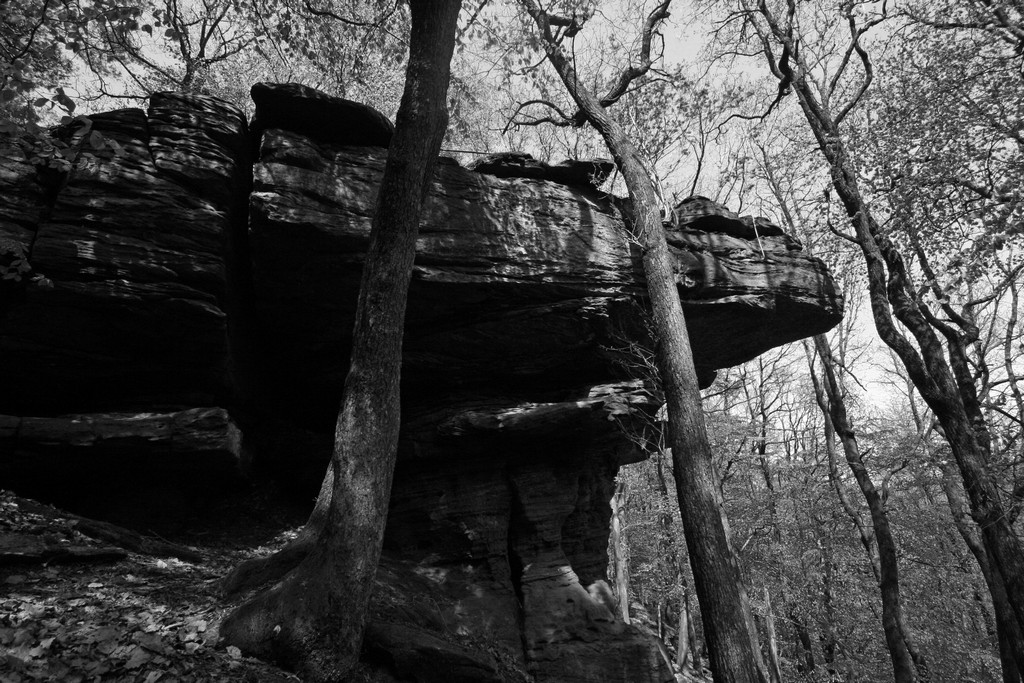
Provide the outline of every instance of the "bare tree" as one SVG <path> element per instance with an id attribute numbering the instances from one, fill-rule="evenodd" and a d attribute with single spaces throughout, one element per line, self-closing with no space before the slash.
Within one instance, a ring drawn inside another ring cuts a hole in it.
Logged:
<path id="1" fill-rule="evenodd" d="M 277 585 L 241 606 L 225 620 L 220 630 L 225 640 L 248 653 L 281 663 L 302 673 L 307 680 L 326 681 L 343 680 L 358 659 L 368 607 L 382 545 L 395 462 L 400 421 L 399 385 L 404 317 L 421 212 L 448 119 L 446 98 L 459 0 L 414 0 L 411 4 L 412 22 L 406 86 L 379 194 L 358 299 L 350 365 L 336 427 L 334 451 L 318 508 L 308 525 L 315 540 L 302 562 Z"/>
<path id="2" fill-rule="evenodd" d="M 771 71 L 779 81 L 780 95 L 792 91 L 831 174 L 832 186 L 848 217 L 854 234 L 844 236 L 858 245 L 868 272 L 868 289 L 875 327 L 883 341 L 896 353 L 914 385 L 932 411 L 957 464 L 974 519 L 981 530 L 982 541 L 996 571 L 1002 576 L 1009 611 L 1019 623 L 1024 623 L 1024 547 L 1012 523 L 1009 506 L 990 472 L 991 437 L 972 372 L 969 350 L 980 334 L 971 309 L 980 303 L 970 301 L 959 311 L 930 287 L 916 288 L 903 252 L 881 226 L 863 192 L 852 154 L 842 127 L 869 88 L 874 77 L 874 65 L 862 41 L 866 33 L 885 19 L 886 4 L 872 6 L 882 13 L 865 17 L 860 3 L 843 2 L 838 18 L 846 24 L 847 39 L 833 70 L 820 78 L 813 55 L 809 55 L 795 0 L 772 4 L 740 0 L 735 18 L 755 36 Z"/>
<path id="3" fill-rule="evenodd" d="M 881 490 L 874 483 L 864 461 L 860 444 L 846 407 L 845 393 L 835 370 L 837 363 L 826 335 L 816 335 L 813 340 L 814 352 L 821 364 L 821 377 L 815 372 L 813 357 L 808 349 L 816 400 L 827 421 L 825 436 L 830 465 L 830 477 L 845 508 L 856 526 L 881 594 L 883 631 L 893 667 L 894 678 L 897 683 L 906 683 L 929 678 L 924 658 L 915 647 L 904 618 L 900 584 L 897 548 L 886 507 L 887 493 L 884 486 Z M 834 440 L 838 435 L 846 461 L 867 504 L 871 522 L 869 527 L 862 519 L 844 492 L 835 468 Z"/>
<path id="4" fill-rule="evenodd" d="M 766 676 L 738 561 L 732 548 L 721 508 L 722 503 L 702 411 L 700 394 L 685 321 L 661 219 L 661 203 L 638 149 L 606 110 L 625 94 L 630 86 L 647 74 L 653 62 L 652 47 L 658 25 L 668 16 L 669 0 L 661 1 L 645 19 L 638 58 L 618 75 L 606 95 L 599 97 L 583 84 L 569 55 L 563 50 L 562 41 L 582 29 L 579 18 L 551 15 L 534 0 L 520 0 L 539 29 L 547 59 L 554 68 L 579 110 L 567 119 L 581 124 L 587 121 L 598 131 L 612 154 L 626 184 L 632 206 L 632 236 L 640 243 L 657 342 L 657 363 L 666 397 L 676 488 L 715 680 L 766 683 Z"/>

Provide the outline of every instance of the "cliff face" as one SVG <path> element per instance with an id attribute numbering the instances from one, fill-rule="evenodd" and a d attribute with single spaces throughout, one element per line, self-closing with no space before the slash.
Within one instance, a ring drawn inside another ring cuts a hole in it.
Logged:
<path id="1" fill-rule="evenodd" d="M 342 384 L 363 252 L 384 163 L 390 124 L 377 113 L 293 87 L 262 86 L 253 91 L 259 109 L 250 130 L 240 112 L 210 97 L 154 94 L 148 111 L 126 110 L 91 117 L 105 141 L 83 146 L 68 173 L 48 171 L 10 139 L 0 138 L 0 268 L 11 276 L 0 287 L 0 353 L 5 365 L 0 401 L 0 479 L 23 493 L 87 509 L 98 495 L 125 501 L 159 480 L 160 497 L 146 494 L 151 514 L 195 494 L 197 480 L 214 496 L 250 458 L 273 474 L 315 486 L 325 464 Z M 449 161 L 439 165 L 422 229 L 409 304 L 403 372 L 404 424 L 374 625 L 367 636 L 367 653 L 395 672 L 437 670 L 438 680 L 501 680 L 499 663 L 468 643 L 491 642 L 540 681 L 662 681 L 670 678 L 648 637 L 621 622 L 586 589 L 604 577 L 612 481 L 619 465 L 642 458 L 626 436 L 632 410 L 653 413 L 658 399 L 622 369 L 628 342 L 645 340 L 639 255 L 623 229 L 623 207 L 586 184 L 587 169 L 526 164 L 514 156 L 469 170 Z M 774 226 L 736 216 L 702 199 L 681 204 L 668 230 L 701 380 L 774 346 L 825 330 L 840 320 L 841 300 L 825 267 Z"/>

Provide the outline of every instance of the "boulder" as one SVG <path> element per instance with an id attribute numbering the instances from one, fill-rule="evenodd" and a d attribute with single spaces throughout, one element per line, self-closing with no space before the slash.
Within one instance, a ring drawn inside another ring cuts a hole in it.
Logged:
<path id="1" fill-rule="evenodd" d="M 798 251 L 803 249 L 795 237 L 788 236 L 783 229 L 763 217 L 741 216 L 714 201 L 702 196 L 694 195 L 679 202 L 673 209 L 673 226 L 680 229 L 712 233 L 720 233 L 747 240 L 755 240 L 767 237 L 776 237 L 789 238 L 785 242 L 790 249 Z"/>
<path id="2" fill-rule="evenodd" d="M 241 446 L 242 432 L 223 408 L 193 408 L 171 412 L 77 414 L 47 417 L 24 417 L 0 415 L 0 481 L 20 494 L 50 501 L 84 514 L 114 520 L 137 527 L 166 528 L 189 507 L 222 498 L 226 489 L 237 488 L 248 465 Z"/>
<path id="3" fill-rule="evenodd" d="M 298 84 L 256 83 L 251 90 L 251 95 L 257 109 L 251 125 L 254 135 L 258 137 L 265 130 L 276 128 L 292 131 L 320 141 L 352 146 L 389 147 L 395 127 L 389 119 L 372 107 L 356 102 L 331 96 L 310 87 Z"/>
<path id="4" fill-rule="evenodd" d="M 479 173 L 501 178 L 521 178 L 547 181 L 582 189 L 592 189 L 602 184 L 616 168 L 614 162 L 609 159 L 577 160 L 564 160 L 555 166 L 535 159 L 530 154 L 517 152 L 491 154 L 481 157 L 468 167 Z"/>

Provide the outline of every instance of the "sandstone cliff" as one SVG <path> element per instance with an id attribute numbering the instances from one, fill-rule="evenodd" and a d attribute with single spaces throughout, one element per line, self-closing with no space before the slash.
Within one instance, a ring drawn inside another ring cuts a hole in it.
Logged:
<path id="1" fill-rule="evenodd" d="M 148 111 L 124 110 L 91 117 L 91 130 L 61 130 L 64 141 L 86 140 L 69 169 L 49 164 L 17 141 L 0 137 L 0 271 L 10 275 L 0 286 L 0 481 L 24 493 L 89 511 L 138 515 L 142 497 L 150 513 L 216 494 L 250 465 L 314 490 L 325 463 L 344 373 L 361 262 L 391 127 L 378 113 L 292 86 L 254 88 L 258 109 L 251 128 L 239 111 L 213 98 L 164 93 L 152 96 Z M 404 425 L 374 624 L 367 636 L 367 656 L 414 680 L 503 680 L 500 665 L 481 642 L 527 668 L 537 681 L 664 681 L 669 675 L 647 635 L 622 623 L 586 589 L 604 577 L 611 494 L 618 466 L 644 457 L 625 436 L 632 410 L 653 413 L 659 405 L 654 390 L 630 377 L 622 363 L 629 341 L 646 343 L 639 255 L 622 226 L 628 207 L 588 185 L 589 166 L 547 167 L 513 156 L 466 169 L 449 160 L 439 166 L 422 228 L 409 305 L 403 373 Z M 830 328 L 840 320 L 842 302 L 825 267 L 776 227 L 694 198 L 680 206 L 668 229 L 701 380 L 765 350 Z M 121 504 L 90 511 L 101 497 Z"/>

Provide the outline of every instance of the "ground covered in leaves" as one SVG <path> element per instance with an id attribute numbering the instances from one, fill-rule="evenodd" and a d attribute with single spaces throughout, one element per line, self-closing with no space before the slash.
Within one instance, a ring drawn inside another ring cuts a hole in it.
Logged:
<path id="1" fill-rule="evenodd" d="M 243 655 L 235 648 L 218 646 L 217 625 L 229 607 L 219 595 L 217 581 L 240 561 L 282 545 L 302 519 L 295 511 L 263 511 L 249 499 L 219 518 L 219 527 L 194 529 L 172 540 L 186 543 L 203 556 L 197 562 L 125 552 L 79 533 L 74 520 L 37 512 L 33 506 L 7 492 L 0 492 L 0 683 L 31 681 L 83 682 L 88 681 L 162 682 L 215 681 L 298 681 L 295 676 Z M 61 549 L 78 549 L 77 553 L 61 553 Z"/>

